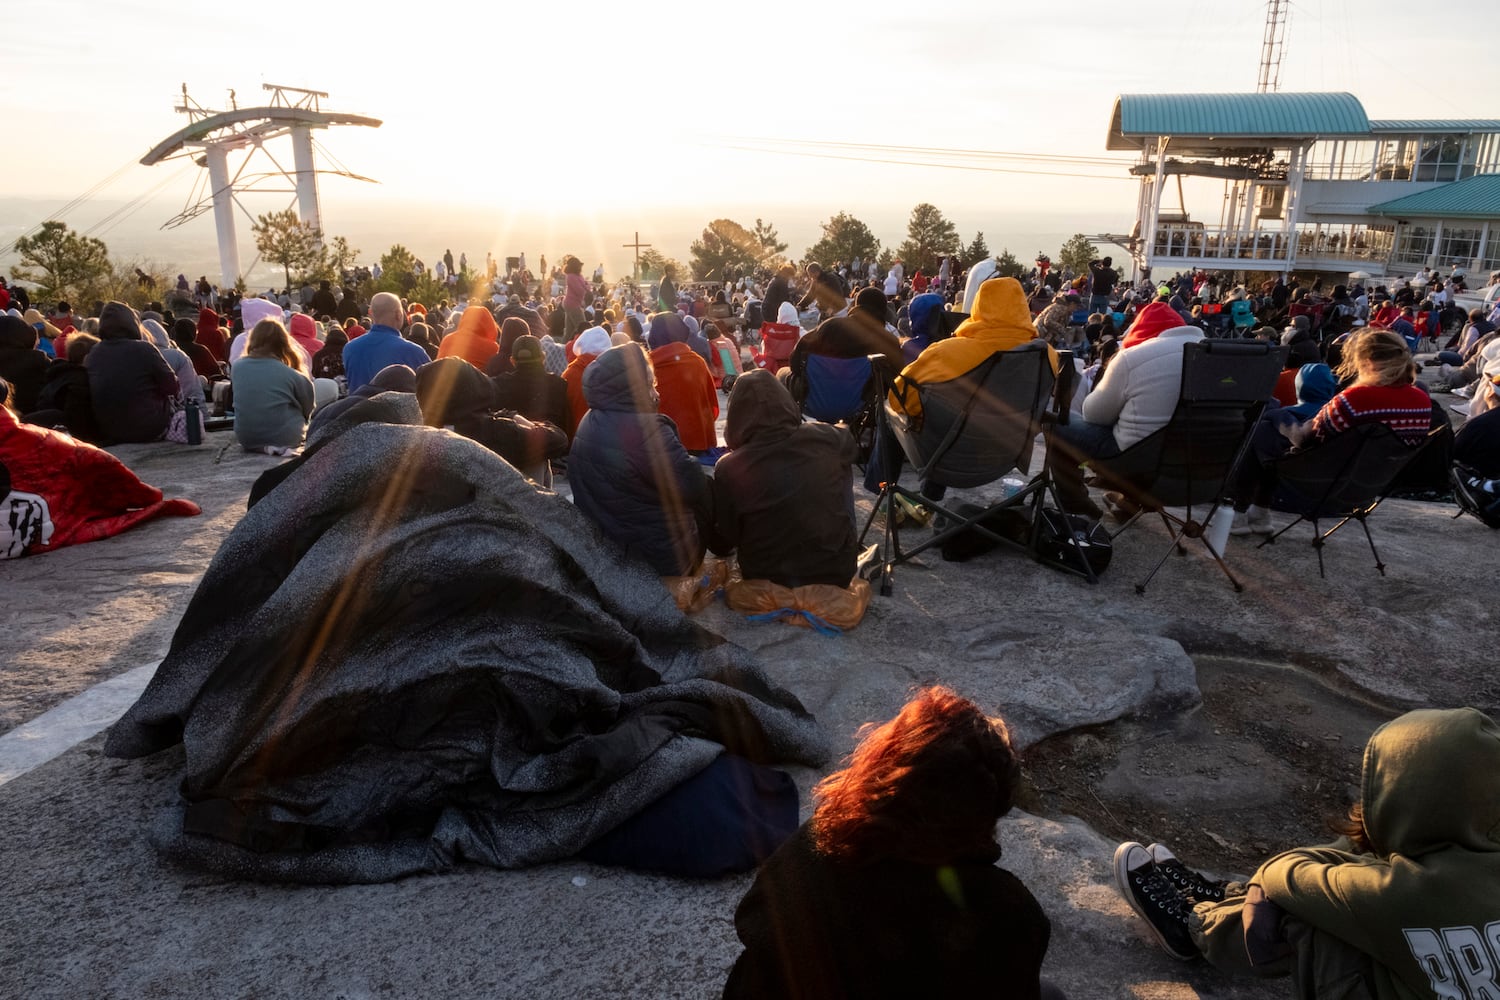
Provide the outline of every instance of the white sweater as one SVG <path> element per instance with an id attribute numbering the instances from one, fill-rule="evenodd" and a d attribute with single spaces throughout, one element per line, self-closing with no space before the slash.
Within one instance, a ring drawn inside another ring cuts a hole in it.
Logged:
<path id="1" fill-rule="evenodd" d="M 1084 402 L 1082 416 L 1089 423 L 1113 426 L 1116 443 L 1123 450 L 1169 423 L 1180 394 L 1183 346 L 1203 340 L 1203 331 L 1197 327 L 1183 326 L 1166 330 L 1154 338 L 1122 351 L 1111 361 L 1102 379 L 1092 388 Z"/>

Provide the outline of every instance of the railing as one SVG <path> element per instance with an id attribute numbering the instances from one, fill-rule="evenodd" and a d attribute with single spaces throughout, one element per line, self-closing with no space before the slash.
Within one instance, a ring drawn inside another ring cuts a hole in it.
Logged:
<path id="1" fill-rule="evenodd" d="M 1200 226 L 1168 223 L 1159 225 L 1155 238 L 1153 255 L 1159 257 L 1211 260 L 1246 259 L 1269 260 L 1285 260 L 1289 249 L 1287 234 L 1281 231 L 1274 232 L 1222 230 L 1208 230 Z"/>
<path id="2" fill-rule="evenodd" d="M 1254 260 L 1285 261 L 1292 255 L 1294 238 L 1297 259 L 1319 259 L 1353 263 L 1383 265 L 1391 252 L 1391 234 L 1374 231 L 1355 237 L 1344 234 L 1317 234 L 1309 232 L 1261 231 L 1209 230 L 1195 224 L 1163 223 L 1158 226 L 1153 249 L 1154 257 L 1209 261 L 1230 260 Z"/>

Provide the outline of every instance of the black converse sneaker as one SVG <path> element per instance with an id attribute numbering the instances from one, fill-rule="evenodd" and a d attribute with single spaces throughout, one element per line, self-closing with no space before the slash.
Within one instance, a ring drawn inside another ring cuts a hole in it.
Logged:
<path id="1" fill-rule="evenodd" d="M 1227 882 L 1209 879 L 1201 873 L 1186 866 L 1164 845 L 1153 843 L 1147 849 L 1159 872 L 1165 875 L 1177 892 L 1193 902 L 1219 902 L 1224 899 Z"/>
<path id="2" fill-rule="evenodd" d="M 1137 842 L 1127 842 L 1119 845 L 1114 854 L 1115 877 L 1123 896 L 1135 912 L 1145 920 L 1164 950 L 1175 957 L 1186 961 L 1200 956 L 1200 952 L 1189 934 L 1187 923 L 1188 906 L 1164 873 L 1159 870 L 1147 848 Z"/>

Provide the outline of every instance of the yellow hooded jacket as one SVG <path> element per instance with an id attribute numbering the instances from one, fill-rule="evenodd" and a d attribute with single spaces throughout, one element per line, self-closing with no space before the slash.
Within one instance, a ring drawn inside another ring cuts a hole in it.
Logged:
<path id="1" fill-rule="evenodd" d="M 932 344 L 904 369 L 894 382 L 888 399 L 891 406 L 912 416 L 920 414 L 922 405 L 915 391 L 907 392 L 907 385 L 948 381 L 976 368 L 994 353 L 1019 347 L 1037 338 L 1023 289 L 1015 278 L 989 279 L 981 284 L 972 314 L 957 329 L 952 337 Z M 1053 372 L 1058 368 L 1058 353 L 1049 345 L 1047 349 Z"/>

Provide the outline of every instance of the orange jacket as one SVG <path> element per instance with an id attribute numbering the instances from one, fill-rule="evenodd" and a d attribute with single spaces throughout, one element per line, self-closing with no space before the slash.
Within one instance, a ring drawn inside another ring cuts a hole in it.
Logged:
<path id="1" fill-rule="evenodd" d="M 690 451 L 703 451 L 717 446 L 715 422 L 719 412 L 718 398 L 713 377 L 707 364 L 685 343 L 673 342 L 650 351 L 656 378 L 659 400 L 659 412 L 671 418 L 676 425 L 683 446 Z"/>
<path id="2" fill-rule="evenodd" d="M 438 353 L 438 358 L 460 357 L 482 371 L 498 351 L 498 325 L 489 310 L 481 306 L 471 306 L 463 311 L 457 328 L 442 339 Z"/>
<path id="3" fill-rule="evenodd" d="M 567 384 L 567 392 L 570 410 L 571 425 L 566 429 L 570 440 L 575 436 L 580 422 L 589 409 L 583 393 L 582 380 L 585 369 L 597 358 L 597 354 L 586 353 L 575 355 L 561 374 Z"/>

